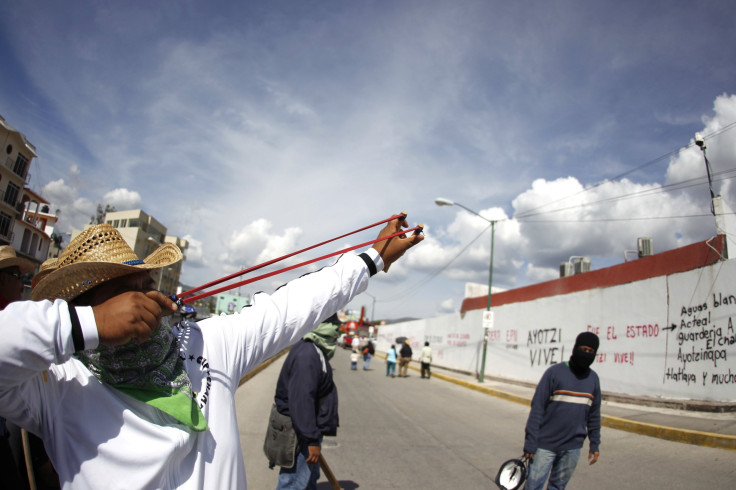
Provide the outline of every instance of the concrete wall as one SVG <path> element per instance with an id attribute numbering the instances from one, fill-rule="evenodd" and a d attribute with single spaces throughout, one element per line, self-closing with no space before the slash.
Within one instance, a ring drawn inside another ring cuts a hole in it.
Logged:
<path id="1" fill-rule="evenodd" d="M 640 396 L 730 402 L 736 401 L 736 283 L 736 261 L 723 261 L 690 271 L 655 277 L 610 287 L 598 288 L 501 305 L 494 308 L 494 326 L 489 335 L 485 375 L 536 383 L 547 366 L 568 359 L 577 333 L 590 329 L 599 335 L 601 342 L 594 368 L 601 377 L 603 391 Z M 434 364 L 473 373 L 480 370 L 483 344 L 482 309 L 474 309 L 464 315 L 456 314 L 380 327 L 377 349 L 384 352 L 399 336 L 409 337 L 416 356 L 426 339 L 434 350 Z"/>

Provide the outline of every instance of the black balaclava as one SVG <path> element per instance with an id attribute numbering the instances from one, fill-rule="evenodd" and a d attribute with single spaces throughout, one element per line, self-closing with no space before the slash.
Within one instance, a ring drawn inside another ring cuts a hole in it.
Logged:
<path id="1" fill-rule="evenodd" d="M 572 371 L 577 375 L 585 375 L 589 370 L 589 368 L 595 359 L 596 353 L 588 353 L 583 351 L 578 347 L 583 346 L 591 347 L 597 352 L 599 345 L 599 339 L 597 335 L 591 332 L 586 331 L 579 334 L 576 339 L 572 354 L 570 358 L 569 365 Z"/>

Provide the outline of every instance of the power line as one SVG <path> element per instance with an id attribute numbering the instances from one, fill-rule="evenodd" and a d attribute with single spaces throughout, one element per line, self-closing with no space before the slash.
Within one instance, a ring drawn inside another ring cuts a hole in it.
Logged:
<path id="1" fill-rule="evenodd" d="M 428 274 L 420 280 L 413 284 L 407 287 L 404 293 L 397 295 L 393 295 L 391 299 L 387 300 L 382 300 L 379 302 L 388 303 L 401 300 L 408 296 L 409 296 L 439 275 L 461 256 L 464 252 L 491 228 L 491 225 L 488 225 L 474 238 L 469 242 L 451 259 L 443 266 Z"/>
<path id="2" fill-rule="evenodd" d="M 590 191 L 609 182 L 618 180 L 637 171 L 652 165 L 677 154 L 684 150 L 695 146 L 695 142 L 688 144 L 686 147 L 673 150 L 667 153 L 611 178 L 602 181 L 596 184 L 575 193 L 544 204 L 520 214 L 516 216 L 516 219 L 523 218 L 528 214 L 561 201 L 565 200 Z M 707 140 L 719 135 L 736 126 L 736 120 L 720 129 L 710 133 L 703 138 Z"/>
<path id="3" fill-rule="evenodd" d="M 710 213 L 706 214 L 689 215 L 675 216 L 640 217 L 618 218 L 601 218 L 579 219 L 571 219 L 567 220 L 563 219 L 557 220 L 524 220 L 524 223 L 563 223 L 600 222 L 614 222 L 637 221 L 671 219 L 685 219 L 696 218 L 709 217 L 713 216 Z M 736 214 L 736 213 L 729 213 L 732 214 Z"/>
<path id="4" fill-rule="evenodd" d="M 649 195 L 660 194 L 664 192 L 671 192 L 699 185 L 704 185 L 706 182 L 705 177 L 698 177 L 667 185 L 655 187 L 617 196 L 610 197 L 596 201 L 587 202 L 556 209 L 534 213 L 528 213 L 513 217 L 518 221 L 528 222 L 527 217 L 535 216 L 570 210 L 590 206 L 597 204 L 612 202 Z M 732 179 L 734 177 L 723 177 L 723 175 L 736 172 L 736 167 L 714 174 L 722 177 L 714 180 L 718 182 Z"/>
<path id="5" fill-rule="evenodd" d="M 686 147 L 671 151 L 656 158 L 611 178 L 572 194 L 541 205 L 510 218 L 524 223 L 607 222 L 639 221 L 669 219 L 688 219 L 710 217 L 711 214 L 625 218 L 601 218 L 562 220 L 531 220 L 525 218 L 541 215 L 603 203 L 639 197 L 646 195 L 674 191 L 705 184 L 705 177 L 698 177 L 671 184 L 595 201 L 553 210 L 534 212 L 551 205 L 590 191 L 607 183 L 619 180 L 628 175 L 666 159 L 694 146 L 696 143 L 690 143 Z M 490 224 L 483 231 L 467 244 L 450 260 L 444 265 L 408 287 L 405 292 L 394 296 L 389 300 L 380 300 L 380 302 L 387 303 L 401 300 L 411 295 L 434 279 L 453 263 L 490 228 Z M 711 132 L 703 138 L 710 139 L 736 127 L 736 120 L 718 130 Z M 725 177 L 725 175 L 736 172 L 736 167 L 713 174 L 721 177 L 718 181 L 729 180 L 734 177 Z M 494 221 L 499 222 L 511 220 L 507 218 Z"/>

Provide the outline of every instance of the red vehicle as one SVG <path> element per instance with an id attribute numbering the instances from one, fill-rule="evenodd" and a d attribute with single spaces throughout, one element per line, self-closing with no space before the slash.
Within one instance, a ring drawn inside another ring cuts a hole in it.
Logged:
<path id="1" fill-rule="evenodd" d="M 361 308 L 361 314 L 358 322 L 352 321 L 348 321 L 340 326 L 340 331 L 342 334 L 337 343 L 345 348 L 352 348 L 353 339 L 358 339 L 361 335 L 368 338 L 369 334 L 368 325 L 371 322 L 364 322 L 364 308 Z"/>

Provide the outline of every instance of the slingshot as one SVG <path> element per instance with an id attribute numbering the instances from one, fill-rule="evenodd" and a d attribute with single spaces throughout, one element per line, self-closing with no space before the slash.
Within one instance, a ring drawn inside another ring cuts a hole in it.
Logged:
<path id="1" fill-rule="evenodd" d="M 206 297 L 217 294 L 307 265 L 354 250 L 412 232 L 417 235 L 422 232 L 423 228 L 421 224 L 409 229 L 401 230 L 395 233 L 334 252 L 290 266 L 217 288 L 192 295 L 203 290 L 263 268 L 299 254 L 365 230 L 369 229 L 396 219 L 404 222 L 407 214 L 403 212 L 383 220 L 291 253 L 242 270 L 173 296 L 172 298 L 180 308 L 185 305 Z"/>

